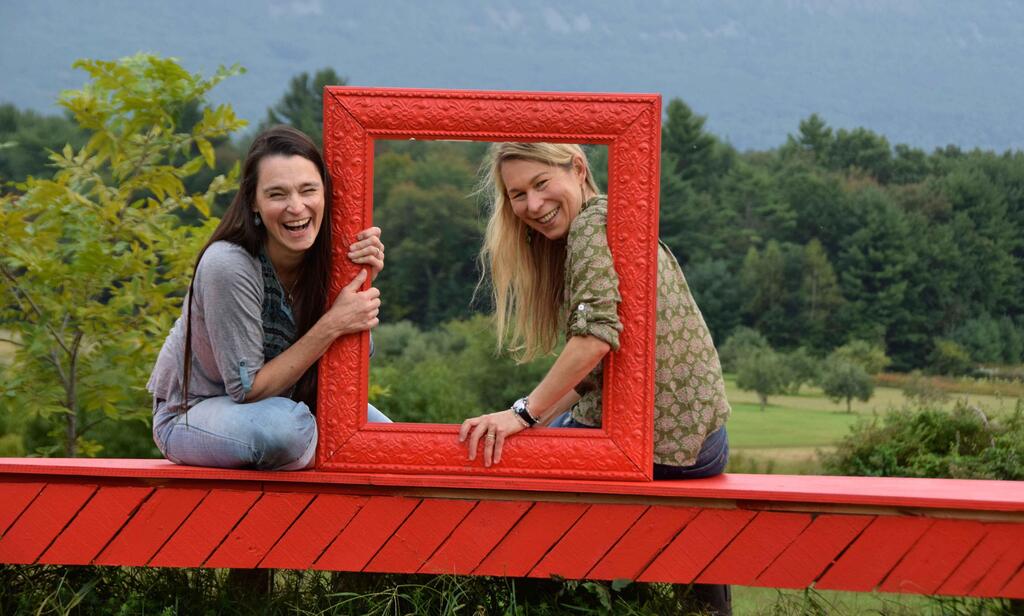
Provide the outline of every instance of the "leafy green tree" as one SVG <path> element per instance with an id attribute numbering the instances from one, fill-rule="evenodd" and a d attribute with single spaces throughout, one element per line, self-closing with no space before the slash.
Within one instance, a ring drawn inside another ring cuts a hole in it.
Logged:
<path id="1" fill-rule="evenodd" d="M 887 139 L 867 129 L 859 127 L 851 130 L 840 129 L 836 134 L 828 154 L 828 164 L 833 169 L 843 171 L 860 170 L 869 174 L 875 179 L 883 183 L 888 182 L 892 173 L 892 151 Z"/>
<path id="2" fill-rule="evenodd" d="M 205 96 L 212 87 L 238 70 L 222 68 L 210 79 L 188 73 L 174 60 L 142 54 L 112 62 L 78 61 L 74 66 L 86 71 L 92 80 L 81 89 L 64 93 L 59 101 L 91 137 L 80 150 L 69 145 L 50 157 L 57 170 L 50 179 L 31 179 L 19 187 L 20 193 L 0 200 L 0 223 L 6 237 L 0 248 L 0 321 L 17 349 L 12 364 L 2 367 L 0 410 L 9 416 L 26 412 L 51 427 L 64 455 L 96 454 L 101 447 L 88 436 L 100 422 L 115 420 L 148 421 L 150 403 L 143 386 L 160 345 L 180 307 L 182 289 L 191 271 L 192 260 L 216 221 L 207 218 L 202 227 L 180 226 L 176 213 L 192 208 L 207 216 L 215 196 L 236 189 L 235 174 L 215 178 L 203 193 L 186 193 L 183 180 L 216 163 L 211 141 L 245 125 L 227 105 L 206 109 L 190 132 L 181 132 L 174 121 L 182 107 Z"/>
<path id="3" fill-rule="evenodd" d="M 739 359 L 737 369 L 737 385 L 742 389 L 757 392 L 761 412 L 765 411 L 769 396 L 785 393 L 792 377 L 782 356 L 770 348 L 756 349 Z"/>
<path id="4" fill-rule="evenodd" d="M 741 309 L 743 304 L 743 294 L 737 274 L 730 270 L 729 264 L 724 259 L 701 260 L 685 268 L 685 275 L 696 302 L 700 309 L 715 340 L 726 340 L 740 324 Z"/>
<path id="5" fill-rule="evenodd" d="M 719 346 L 719 352 L 721 364 L 726 372 L 735 372 L 738 368 L 739 362 L 745 357 L 756 351 L 770 349 L 770 345 L 767 339 L 759 332 L 751 327 L 739 326 L 733 330 L 731 334 L 725 342 Z"/>
<path id="6" fill-rule="evenodd" d="M 842 240 L 842 248 L 837 260 L 837 269 L 845 302 L 841 313 L 843 321 L 851 337 L 862 339 L 887 339 L 894 331 L 893 324 L 906 319 L 906 301 L 910 275 L 917 265 L 917 255 L 913 252 L 912 232 L 907 215 L 895 205 L 887 194 L 875 187 L 859 191 L 854 197 L 856 205 L 853 212 L 859 228 Z"/>
<path id="7" fill-rule="evenodd" d="M 674 170 L 684 182 L 691 183 L 696 189 L 703 189 L 708 187 L 719 170 L 716 164 L 716 139 L 704 130 L 706 118 L 696 114 L 682 99 L 674 98 L 669 103 L 666 109 L 666 117 L 662 132 L 662 150 L 673 155 L 675 165 Z"/>
<path id="8" fill-rule="evenodd" d="M 804 347 L 800 347 L 783 355 L 783 362 L 791 380 L 786 384 L 786 392 L 796 394 L 804 384 L 814 383 L 819 380 L 821 371 L 819 359 L 813 356 Z"/>
<path id="9" fill-rule="evenodd" d="M 875 375 L 880 373 L 891 364 L 891 360 L 886 354 L 884 349 L 879 345 L 862 340 L 854 340 L 832 351 L 832 356 L 836 358 L 856 364 L 862 367 L 868 375 Z"/>
<path id="10" fill-rule="evenodd" d="M 302 72 L 291 79 L 288 89 L 279 102 L 268 110 L 267 118 L 260 127 L 266 127 L 278 124 L 287 124 L 309 135 L 318 146 L 322 146 L 323 108 L 323 87 L 330 85 L 347 85 L 347 79 L 338 75 L 333 68 L 328 67 L 315 72 L 312 76 L 306 72 Z"/>
<path id="11" fill-rule="evenodd" d="M 834 353 L 828 358 L 823 366 L 819 383 L 826 396 L 837 402 L 845 400 L 847 413 L 852 413 L 852 401 L 855 398 L 862 401 L 868 401 L 874 392 L 874 385 L 870 375 L 861 364 L 843 357 Z"/>
<path id="12" fill-rule="evenodd" d="M 797 136 L 790 135 L 787 140 L 787 144 L 792 148 L 808 155 L 815 161 L 823 160 L 829 153 L 834 140 L 834 136 L 832 130 L 818 114 L 814 113 L 799 123 L 799 131 Z"/>
<path id="13" fill-rule="evenodd" d="M 31 175 L 36 176 L 49 175 L 52 171 L 52 164 L 49 157 L 49 152 L 62 149 L 64 145 L 69 144 L 76 148 L 81 147 L 88 137 L 72 120 L 64 116 L 43 116 L 30 110 L 20 111 L 12 104 L 0 104 L 0 183 L 0 194 L 10 191 L 11 186 L 5 186 L 4 182 L 21 182 Z"/>
<path id="14" fill-rule="evenodd" d="M 827 342 L 837 336 L 834 316 L 842 305 L 843 299 L 835 272 L 820 242 L 813 238 L 803 249 L 803 270 L 800 289 L 800 301 L 802 305 L 802 320 L 806 328 L 803 338 L 811 344 L 820 348 L 826 346 Z"/>
<path id="15" fill-rule="evenodd" d="M 954 341 L 938 337 L 934 342 L 934 347 L 930 357 L 930 370 L 935 373 L 955 376 L 969 374 L 973 371 L 974 365 L 969 352 L 963 347 Z"/>
<path id="16" fill-rule="evenodd" d="M 403 183 L 391 190 L 383 205 L 377 208 L 375 222 L 382 228 L 388 249 L 388 265 L 378 279 L 377 285 L 386 299 L 382 307 L 382 318 L 387 321 L 409 320 L 421 326 L 431 327 L 456 317 L 469 315 L 478 275 L 475 254 L 479 247 L 482 235 L 482 226 L 475 204 L 465 198 L 465 194 L 451 186 L 425 189 L 410 183 Z"/>

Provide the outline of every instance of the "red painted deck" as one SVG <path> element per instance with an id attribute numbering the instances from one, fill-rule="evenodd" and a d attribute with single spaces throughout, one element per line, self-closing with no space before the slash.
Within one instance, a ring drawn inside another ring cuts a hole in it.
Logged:
<path id="1" fill-rule="evenodd" d="M 183 467 L 160 460 L 0 459 L 0 562 L 195 567 L 256 567 L 463 574 L 720 583 L 765 586 L 1024 598 L 1024 482 L 757 475 L 734 475 L 682 482 L 622 482 L 455 476 L 259 472 Z"/>

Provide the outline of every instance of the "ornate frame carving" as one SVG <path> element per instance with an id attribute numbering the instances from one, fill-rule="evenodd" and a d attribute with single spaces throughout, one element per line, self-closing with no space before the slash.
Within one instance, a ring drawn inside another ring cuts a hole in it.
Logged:
<path id="1" fill-rule="evenodd" d="M 466 446 L 457 443 L 457 426 L 437 424 L 367 424 L 368 335 L 350 336 L 338 340 L 320 361 L 317 469 L 360 472 L 501 475 L 559 478 L 652 479 L 654 362 L 661 102 L 657 94 L 584 94 L 326 87 L 324 99 L 324 154 L 333 184 L 333 231 L 335 239 L 330 292 L 331 301 L 358 270 L 346 257 L 346 248 L 357 231 L 371 225 L 374 140 L 379 139 L 458 139 L 482 141 L 553 141 L 602 144 L 609 146 L 608 239 L 620 280 L 620 317 L 624 326 L 620 349 L 605 359 L 603 428 L 598 430 L 540 428 L 520 433 L 507 441 L 500 465 L 484 468 L 481 459 L 468 463 Z M 466 409 L 467 416 L 488 409 Z"/>

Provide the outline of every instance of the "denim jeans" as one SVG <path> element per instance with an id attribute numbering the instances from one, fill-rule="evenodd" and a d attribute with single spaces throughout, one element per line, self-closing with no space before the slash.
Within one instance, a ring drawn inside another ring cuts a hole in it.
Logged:
<path id="1" fill-rule="evenodd" d="M 179 412 L 160 401 L 154 401 L 153 435 L 158 448 L 168 460 L 177 464 L 226 468 L 251 468 L 263 470 L 301 470 L 313 465 L 317 441 L 317 430 L 315 418 L 304 403 L 281 397 L 274 397 L 250 403 L 236 403 L 227 396 L 205 399 L 184 412 Z M 390 422 L 389 418 L 369 404 L 368 417 L 370 422 Z"/>
<path id="2" fill-rule="evenodd" d="M 721 474 L 725 470 L 728 460 L 729 447 L 726 427 L 722 426 L 706 438 L 693 465 L 681 466 L 654 464 L 654 479 L 692 479 L 709 477 Z M 566 411 L 551 422 L 550 427 L 567 428 L 594 428 L 578 422 L 573 419 L 570 412 Z"/>

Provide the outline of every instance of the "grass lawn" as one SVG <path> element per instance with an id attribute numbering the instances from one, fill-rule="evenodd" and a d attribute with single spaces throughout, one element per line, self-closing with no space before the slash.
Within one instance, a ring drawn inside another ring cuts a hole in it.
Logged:
<path id="1" fill-rule="evenodd" d="M 765 410 L 761 412 L 756 393 L 738 388 L 732 375 L 726 375 L 727 395 L 734 411 L 728 422 L 729 439 L 732 456 L 731 472 L 815 473 L 820 471 L 816 452 L 830 449 L 849 432 L 850 427 L 859 421 L 903 406 L 908 403 L 900 388 L 876 387 L 874 395 L 867 402 L 853 401 L 852 413 L 845 412 L 845 402 L 833 403 L 817 388 L 803 387 L 798 395 L 771 396 Z M 951 409 L 958 399 L 965 399 L 981 408 L 990 415 L 1013 411 L 1017 398 L 976 394 L 953 394 L 942 406 Z"/>
<path id="2" fill-rule="evenodd" d="M 827 614 L 837 616 L 869 614 L 896 616 L 909 616 L 924 613 L 935 606 L 931 599 L 921 596 L 871 592 L 867 593 L 825 591 L 808 591 L 806 598 L 804 591 L 754 587 L 733 586 L 733 611 L 736 616 L 767 616 L 775 614 Z"/>

